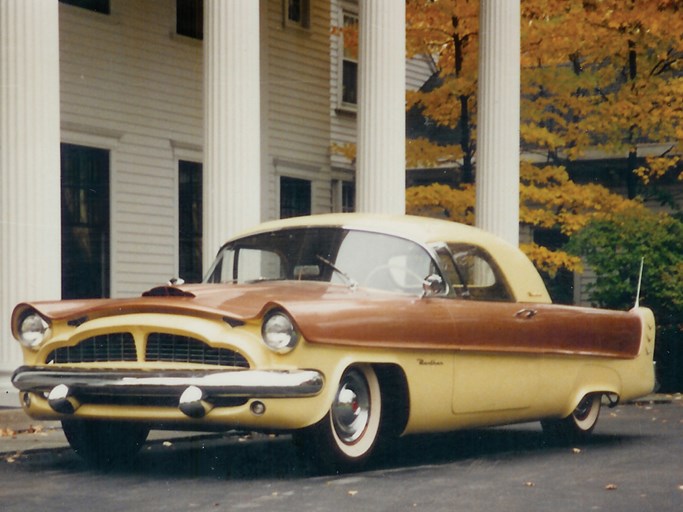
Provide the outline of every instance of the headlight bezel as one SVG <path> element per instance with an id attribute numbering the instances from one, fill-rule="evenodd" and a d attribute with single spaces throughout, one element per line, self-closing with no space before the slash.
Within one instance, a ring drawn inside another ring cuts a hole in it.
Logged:
<path id="1" fill-rule="evenodd" d="M 263 342 L 269 350 L 279 354 L 285 354 L 290 352 L 295 349 L 299 342 L 300 338 L 299 330 L 291 317 L 287 313 L 280 309 L 273 309 L 264 316 L 261 331 L 262 338 Z"/>
<path id="2" fill-rule="evenodd" d="M 51 337 L 52 333 L 52 327 L 50 322 L 42 315 L 33 309 L 29 309 L 22 314 L 16 325 L 15 337 L 20 344 L 25 347 L 36 351 L 45 341 Z"/>

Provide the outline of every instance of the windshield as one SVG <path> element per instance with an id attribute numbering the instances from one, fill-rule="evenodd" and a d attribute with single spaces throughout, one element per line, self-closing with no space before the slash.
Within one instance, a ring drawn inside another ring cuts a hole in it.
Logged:
<path id="1" fill-rule="evenodd" d="M 209 283 L 238 283 L 268 280 L 311 280 L 345 284 L 351 287 L 360 286 L 392 291 L 418 294 L 422 292 L 422 282 L 428 275 L 437 273 L 436 266 L 427 250 L 419 244 L 402 238 L 377 233 L 336 228 L 313 228 L 309 227 L 283 230 L 258 234 L 234 241 L 223 247 L 205 279 Z"/>

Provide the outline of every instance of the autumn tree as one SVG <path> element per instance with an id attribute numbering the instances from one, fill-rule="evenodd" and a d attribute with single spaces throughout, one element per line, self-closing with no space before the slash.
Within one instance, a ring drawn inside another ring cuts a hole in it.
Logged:
<path id="1" fill-rule="evenodd" d="M 461 172 L 461 182 L 474 183 L 474 154 L 475 150 L 474 135 L 476 116 L 476 106 L 479 0 L 444 0 L 439 2 L 410 1 L 406 3 L 407 28 L 406 35 L 407 57 L 422 55 L 431 57 L 436 73 L 429 87 L 419 91 L 407 91 L 407 109 L 419 108 L 422 115 L 437 125 L 451 128 L 455 136 L 451 144 L 438 145 L 425 138 L 416 138 L 407 141 L 407 163 L 408 167 L 429 166 L 437 162 L 457 162 Z"/>
<path id="2" fill-rule="evenodd" d="M 586 0 L 574 2 L 563 0 L 522 0 L 522 116 L 521 129 L 523 149 L 528 153 L 539 154 L 556 165 L 584 156 L 588 149 L 606 155 L 628 156 L 625 169 L 630 197 L 635 197 L 635 180 L 637 176 L 647 181 L 679 167 L 683 150 L 683 0 Z M 437 72 L 429 88 L 407 94 L 408 109 L 418 106 L 429 122 L 454 129 L 452 144 L 439 146 L 423 138 L 409 141 L 407 159 L 409 166 L 422 166 L 442 162 L 456 162 L 462 169 L 463 182 L 472 183 L 476 132 L 476 96 L 479 0 L 407 0 L 407 56 L 429 55 Z M 639 164 L 638 144 L 657 143 L 660 152 L 649 157 L 644 165 Z"/>
<path id="3" fill-rule="evenodd" d="M 636 197 L 636 186 L 680 168 L 683 136 L 683 20 L 681 0 L 584 0 L 576 3 L 563 0 L 522 0 L 522 95 L 521 144 L 526 159 L 521 165 L 521 222 L 532 227 L 559 229 L 563 235 L 571 236 L 593 216 L 604 217 L 624 209 L 643 208 L 636 202 L 626 202 L 600 185 L 579 185 L 570 180 L 567 167 L 590 151 L 605 156 L 624 156 L 623 176 L 630 198 Z M 420 91 L 407 91 L 407 109 L 418 110 L 425 122 L 451 130 L 448 143 L 417 137 L 407 141 L 406 161 L 408 167 L 448 166 L 455 169 L 460 185 L 458 189 L 437 185 L 407 190 L 407 212 L 436 215 L 470 223 L 474 220 L 474 196 L 476 137 L 476 101 L 479 0 L 407 0 L 407 56 L 429 56 L 436 72 Z M 578 258 L 534 244 L 522 246 L 538 266 L 552 274 L 559 268 L 579 269 Z M 345 45 L 357 45 L 357 27 L 343 27 Z M 647 143 L 659 151 L 643 161 L 638 149 Z M 355 147 L 334 147 L 353 160 Z M 538 162 L 545 163 L 540 173 Z"/>
<path id="4" fill-rule="evenodd" d="M 623 173 L 629 197 L 636 197 L 639 177 L 646 183 L 669 172 L 681 172 L 681 155 L 683 151 L 683 2 L 679 0 L 584 0 L 576 3 L 559 0 L 522 0 L 522 133 L 524 149 L 542 153 L 556 163 L 582 157 L 588 149 L 606 155 L 625 156 Z M 648 144 L 655 151 L 643 162 L 638 148 Z"/>
<path id="5" fill-rule="evenodd" d="M 682 139 L 681 48 L 683 31 L 680 1 L 649 0 L 567 2 L 563 0 L 522 0 L 522 148 L 526 155 L 545 163 L 542 169 L 523 161 L 521 168 L 521 221 L 529 226 L 558 229 L 565 235 L 573 235 L 593 217 L 605 218 L 621 210 L 643 208 L 639 203 L 626 201 L 598 185 L 578 185 L 570 180 L 566 165 L 592 150 L 604 155 L 626 155 L 624 172 L 630 196 L 634 198 L 637 177 L 647 180 L 678 166 Z M 407 55 L 430 54 L 437 72 L 427 89 L 407 95 L 408 108 L 419 108 L 428 122 L 452 128 L 453 144 L 441 145 L 425 139 L 410 140 L 407 146 L 408 166 L 451 165 L 460 168 L 463 185 L 458 190 L 438 185 L 408 190 L 408 212 L 433 214 L 467 222 L 473 221 L 472 157 L 476 149 L 476 81 L 478 0 L 407 0 Z M 523 247 L 539 267 L 553 273 L 559 268 L 578 269 L 579 260 L 562 251 L 553 251 L 534 243 Z M 638 144 L 660 142 L 661 152 L 642 165 L 638 153 Z"/>

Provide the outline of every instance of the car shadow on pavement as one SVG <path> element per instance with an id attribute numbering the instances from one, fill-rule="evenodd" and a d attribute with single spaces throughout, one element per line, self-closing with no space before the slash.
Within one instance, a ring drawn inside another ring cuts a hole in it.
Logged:
<path id="1" fill-rule="evenodd" d="M 214 478 L 230 480 L 280 479 L 285 480 L 322 476 L 306 461 L 300 458 L 289 436 L 250 435 L 209 435 L 172 440 L 148 442 L 139 455 L 124 466 L 104 469 L 91 468 L 73 453 L 62 451 L 61 457 L 53 461 L 56 465 L 73 472 L 94 471 L 149 478 Z M 569 445 L 550 442 L 539 429 L 507 427 L 464 431 L 452 433 L 407 436 L 392 443 L 379 451 L 363 472 L 382 471 L 454 463 L 470 459 L 506 459 L 537 456 L 545 451 L 550 455 L 557 450 L 582 449 Z M 628 444 L 637 439 L 631 435 L 595 434 L 581 446 L 601 447 Z M 51 466 L 46 458 L 43 463 Z"/>

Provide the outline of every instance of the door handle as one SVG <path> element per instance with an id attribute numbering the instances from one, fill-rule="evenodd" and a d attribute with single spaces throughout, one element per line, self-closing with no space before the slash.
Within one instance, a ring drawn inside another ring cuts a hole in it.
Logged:
<path id="1" fill-rule="evenodd" d="M 516 312 L 514 315 L 515 318 L 527 320 L 534 318 L 536 316 L 537 312 L 538 311 L 534 309 L 524 308 Z"/>

